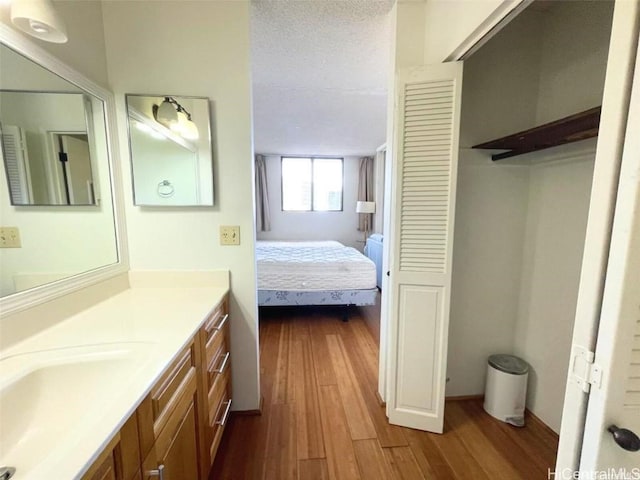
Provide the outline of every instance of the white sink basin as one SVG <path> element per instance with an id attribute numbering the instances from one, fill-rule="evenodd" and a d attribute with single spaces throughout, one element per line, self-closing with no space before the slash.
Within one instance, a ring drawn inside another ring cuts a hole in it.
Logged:
<path id="1" fill-rule="evenodd" d="M 67 443 L 60 441 L 83 437 L 78 433 L 88 428 L 109 409 L 109 393 L 114 389 L 126 389 L 128 381 L 148 362 L 153 344 L 141 343 L 118 343 L 110 344 L 64 348 L 23 354 L 8 358 L 0 359 L 0 466 L 11 466 L 17 469 L 15 478 L 36 478 L 38 466 L 61 454 L 58 447 Z"/>

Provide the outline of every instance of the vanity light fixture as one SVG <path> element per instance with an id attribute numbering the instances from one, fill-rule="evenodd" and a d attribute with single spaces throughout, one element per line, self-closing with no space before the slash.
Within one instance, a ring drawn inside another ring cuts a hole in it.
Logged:
<path id="1" fill-rule="evenodd" d="M 199 132 L 197 127 L 192 120 L 191 115 L 179 102 L 172 97 L 167 96 L 159 106 L 153 105 L 153 111 L 156 121 L 178 133 L 186 139 L 191 140 L 199 139 Z"/>
<path id="2" fill-rule="evenodd" d="M 178 122 L 178 111 L 174 105 L 178 103 L 170 97 L 165 97 L 162 103 L 158 106 L 154 105 L 153 110 L 156 121 L 168 127 Z"/>
<path id="3" fill-rule="evenodd" d="M 11 7 L 11 21 L 16 27 L 30 35 L 45 41 L 55 43 L 66 43 L 68 39 L 65 25 L 62 19 L 53 6 L 51 0 L 13 0 Z"/>

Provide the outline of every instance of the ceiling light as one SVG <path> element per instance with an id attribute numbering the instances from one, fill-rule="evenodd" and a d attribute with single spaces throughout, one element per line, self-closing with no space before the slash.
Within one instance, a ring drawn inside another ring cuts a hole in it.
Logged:
<path id="1" fill-rule="evenodd" d="M 65 25 L 62 19 L 56 11 L 50 0 L 14 0 L 11 7 L 11 21 L 16 27 L 30 35 L 45 41 L 56 43 L 66 43 L 68 39 Z"/>

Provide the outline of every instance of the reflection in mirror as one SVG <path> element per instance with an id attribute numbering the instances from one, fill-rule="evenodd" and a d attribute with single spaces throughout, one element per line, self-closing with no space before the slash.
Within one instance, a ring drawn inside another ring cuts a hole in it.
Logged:
<path id="1" fill-rule="evenodd" d="M 134 199 L 136 205 L 147 206 L 186 206 L 213 205 L 212 147 L 211 147 L 208 99 L 199 97 L 159 96 L 127 95 L 126 100 L 129 119 L 129 135 L 132 163 Z"/>
<path id="2" fill-rule="evenodd" d="M 1 140 L 0 156 L 5 168 L 0 168 L 0 215 L 2 227 L 16 227 L 21 241 L 13 248 L 0 248 L 0 297 L 118 263 L 118 254 L 110 178 L 109 150 L 107 144 L 104 99 L 82 89 L 0 43 L 0 126 Z"/>
<path id="3" fill-rule="evenodd" d="M 85 95 L 78 93 L 56 93 L 25 91 L 0 91 L 0 125 L 4 160 L 12 205 L 94 205 L 96 201 L 91 162 L 94 136 L 90 129 L 91 99 Z"/>

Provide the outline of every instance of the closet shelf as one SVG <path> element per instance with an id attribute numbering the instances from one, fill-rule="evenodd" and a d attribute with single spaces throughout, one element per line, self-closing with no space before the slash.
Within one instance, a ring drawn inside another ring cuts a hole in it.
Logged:
<path id="1" fill-rule="evenodd" d="M 505 152 L 492 155 L 491 159 L 495 161 L 556 146 L 591 138 L 597 136 L 600 119 L 601 107 L 596 107 L 528 130 L 473 146 L 474 149 L 509 150 Z"/>

